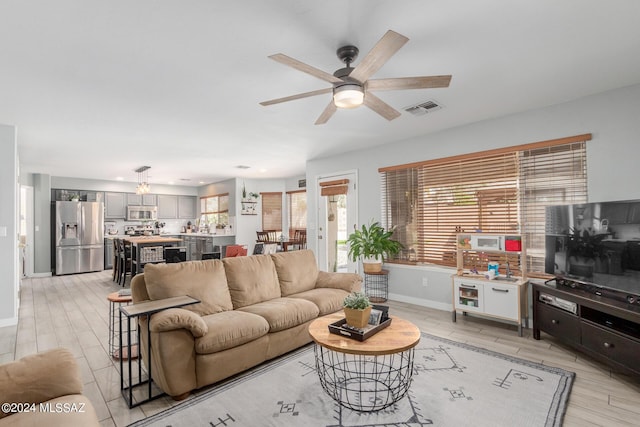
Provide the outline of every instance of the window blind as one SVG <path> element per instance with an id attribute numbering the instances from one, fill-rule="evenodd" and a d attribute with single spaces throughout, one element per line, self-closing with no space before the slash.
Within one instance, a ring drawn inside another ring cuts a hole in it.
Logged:
<path id="1" fill-rule="evenodd" d="M 265 192 L 261 193 L 262 205 L 262 230 L 271 230 L 282 231 L 282 192 Z"/>
<path id="2" fill-rule="evenodd" d="M 291 191 L 287 192 L 289 236 L 293 236 L 295 234 L 295 230 L 306 229 L 307 223 L 307 203 L 306 190 L 298 190 L 296 191 Z"/>
<path id="3" fill-rule="evenodd" d="M 405 246 L 396 261 L 431 263 L 455 267 L 456 233 L 465 232 L 524 233 L 528 251 L 528 271 L 544 271 L 544 212 L 547 205 L 586 201 L 586 142 L 592 137 L 589 134 L 442 159 L 384 168 L 380 169 L 382 218 L 385 227 L 395 227 L 394 237 Z"/>
<path id="4" fill-rule="evenodd" d="M 545 206 L 570 204 L 587 202 L 586 142 L 580 142 L 574 143 L 526 150 L 519 153 L 520 169 L 520 201 L 522 216 L 522 232 L 525 236 L 525 243 L 527 250 L 527 272 L 544 272 L 545 242 Z"/>

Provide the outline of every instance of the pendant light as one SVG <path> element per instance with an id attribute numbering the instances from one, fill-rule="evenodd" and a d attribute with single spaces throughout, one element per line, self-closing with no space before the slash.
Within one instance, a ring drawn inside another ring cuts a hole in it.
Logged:
<path id="1" fill-rule="evenodd" d="M 150 168 L 150 166 L 142 166 L 135 170 L 138 175 L 138 184 L 136 188 L 136 194 L 147 194 L 151 192 L 150 186 L 148 182 L 148 172 L 147 172 Z"/>

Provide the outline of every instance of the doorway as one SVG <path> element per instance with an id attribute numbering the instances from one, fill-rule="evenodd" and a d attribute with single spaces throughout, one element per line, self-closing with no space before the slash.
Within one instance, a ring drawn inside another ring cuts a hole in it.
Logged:
<path id="1" fill-rule="evenodd" d="M 19 251 L 20 273 L 21 277 L 33 277 L 34 267 L 34 187 L 22 185 L 20 189 L 19 232 Z"/>
<path id="2" fill-rule="evenodd" d="M 357 272 L 357 263 L 348 259 L 348 246 L 346 242 L 348 236 L 357 226 L 357 172 L 348 172 L 334 175 L 318 177 L 317 184 L 319 189 L 318 196 L 318 257 L 320 269 L 329 272 Z"/>

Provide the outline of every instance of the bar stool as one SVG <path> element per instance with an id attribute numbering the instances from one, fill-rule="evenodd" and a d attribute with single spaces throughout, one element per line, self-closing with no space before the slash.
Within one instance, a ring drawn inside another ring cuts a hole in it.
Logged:
<path id="1" fill-rule="evenodd" d="M 131 245 L 125 243 L 124 239 L 118 239 L 119 262 L 118 283 L 122 286 L 124 286 L 126 282 L 126 278 L 127 274 L 131 275 Z"/>
<path id="2" fill-rule="evenodd" d="M 113 258 L 113 270 L 112 279 L 114 282 L 118 280 L 119 276 L 119 250 L 117 241 L 116 237 L 112 239 L 113 253 L 114 257 Z"/>
<path id="3" fill-rule="evenodd" d="M 130 359 L 134 359 L 138 358 L 137 332 L 135 324 L 132 326 L 131 341 L 132 339 L 131 355 L 124 353 L 128 350 L 125 342 L 123 346 L 123 355 L 120 354 L 120 344 L 122 339 L 127 340 L 127 335 L 125 330 L 122 331 L 122 336 L 120 336 L 120 315 L 119 308 L 123 305 L 129 305 L 132 301 L 132 296 L 129 294 L 121 295 L 120 292 L 112 292 L 107 297 L 109 304 L 109 342 L 108 346 L 110 356 L 116 359 Z"/>

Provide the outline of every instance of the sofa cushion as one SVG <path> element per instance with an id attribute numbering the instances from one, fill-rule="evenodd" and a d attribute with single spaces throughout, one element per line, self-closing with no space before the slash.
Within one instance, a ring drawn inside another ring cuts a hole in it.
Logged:
<path id="1" fill-rule="evenodd" d="M 231 298 L 227 284 L 224 266 L 220 260 L 205 260 L 188 262 L 164 264 L 145 264 L 144 275 L 148 294 L 151 299 L 155 300 L 186 295 L 199 299 L 201 303 L 185 306 L 184 309 L 192 311 L 200 315 L 207 315 L 233 309 Z"/>
<path id="2" fill-rule="evenodd" d="M 275 265 L 281 290 L 282 296 L 287 296 L 315 288 L 318 273 L 318 269 L 314 253 L 310 250 L 298 250 L 300 251 L 284 252 L 271 255 Z"/>
<path id="3" fill-rule="evenodd" d="M 309 301 L 303 299 L 289 298 L 283 297 L 243 307 L 238 310 L 260 315 L 269 323 L 269 332 L 276 332 L 290 328 L 304 323 L 317 317 L 319 313 L 318 307 Z"/>
<path id="4" fill-rule="evenodd" d="M 254 256 L 250 256 L 227 258 L 223 259 L 227 280 L 232 302 L 235 309 L 273 299 L 281 296 L 276 270 L 273 261 L 269 255 L 258 255 Z"/>
<path id="5" fill-rule="evenodd" d="M 349 294 L 349 292 L 340 289 L 326 288 L 317 288 L 311 290 L 291 295 L 290 298 L 300 298 L 312 302 L 318 307 L 320 316 L 322 316 L 333 313 L 342 309 L 344 300 Z"/>
<path id="6" fill-rule="evenodd" d="M 269 326 L 267 322 L 264 318 L 254 314 L 240 311 L 227 311 L 201 317 L 208 326 L 208 332 L 203 336 L 196 339 L 195 344 L 196 353 L 201 354 L 208 354 L 217 352 L 232 348 L 247 343 L 267 334 L 269 330 Z"/>

